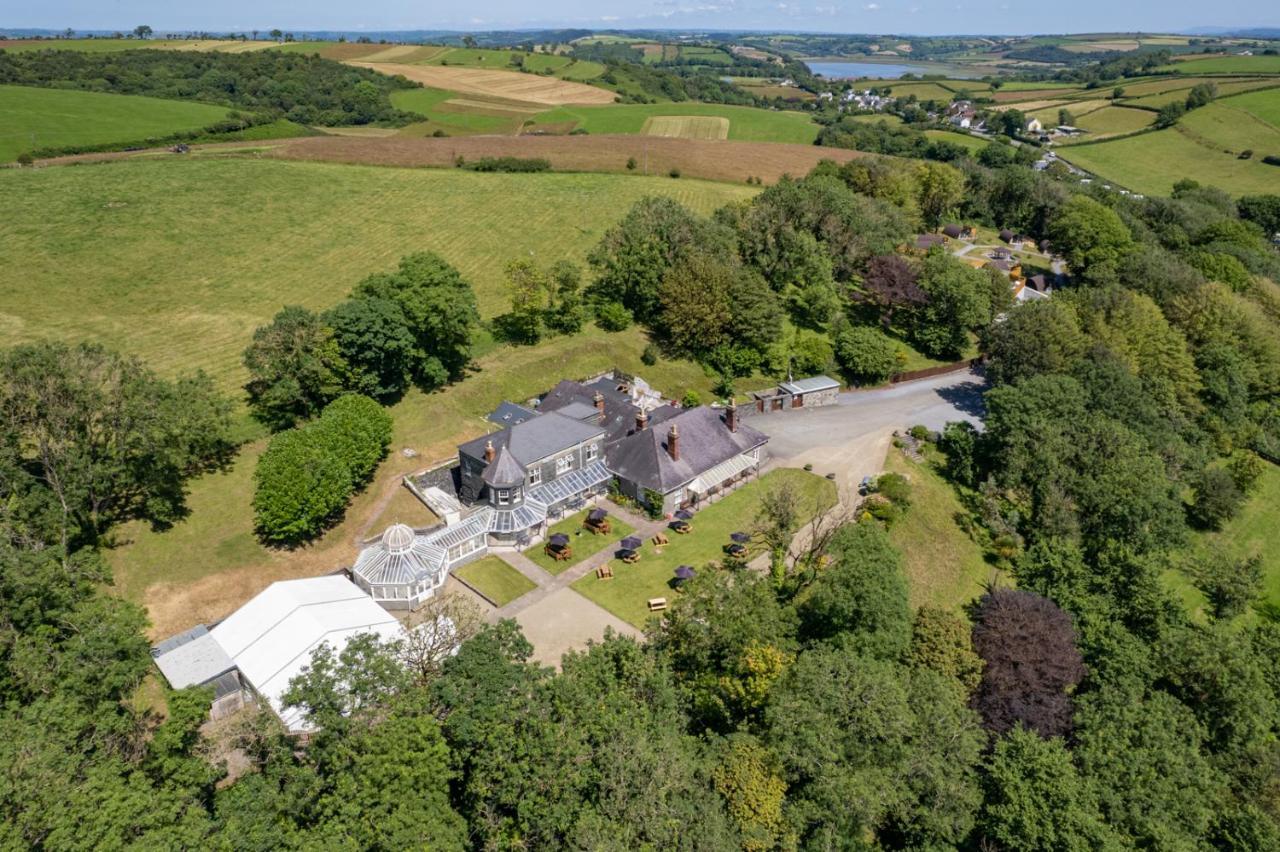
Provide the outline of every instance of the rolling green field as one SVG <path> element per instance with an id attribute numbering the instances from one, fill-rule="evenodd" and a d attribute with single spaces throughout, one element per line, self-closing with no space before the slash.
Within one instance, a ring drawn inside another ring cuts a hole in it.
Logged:
<path id="1" fill-rule="evenodd" d="M 228 390 L 244 380 L 239 356 L 254 330 L 287 303 L 322 309 L 332 306 L 369 273 L 392 268 L 401 256 L 417 250 L 438 250 L 474 283 L 483 315 L 501 314 L 508 306 L 502 267 L 517 256 L 549 263 L 565 257 L 581 261 L 603 232 L 643 195 L 668 195 L 703 213 L 755 193 L 746 186 L 686 180 L 593 174 L 490 175 L 452 170 L 414 170 L 251 159 L 209 159 L 168 157 L 68 168 L 0 171 L 0 280 L 24 282 L 0 293 L 0 336 L 13 343 L 43 337 L 96 340 L 140 356 L 165 373 L 201 366 Z"/>
<path id="2" fill-rule="evenodd" d="M 949 142 L 962 146 L 972 152 L 976 152 L 986 147 L 989 143 L 988 141 L 971 135 L 941 130 L 926 130 L 924 135 L 930 139 Z"/>
<path id="3" fill-rule="evenodd" d="M 428 120 L 426 124 L 402 129 L 399 135 L 431 134 L 438 129 L 450 135 L 499 134 L 514 133 L 522 121 L 533 113 L 526 109 L 489 107 L 472 107 L 446 103 L 455 98 L 483 104 L 486 100 L 478 96 L 467 97 L 451 91 L 424 87 L 417 89 L 399 90 L 391 93 L 391 102 L 398 108 L 421 115 Z"/>
<path id="4" fill-rule="evenodd" d="M 532 72 L 551 72 L 552 76 L 567 80 L 588 81 L 602 75 L 605 69 L 603 64 L 592 61 L 583 61 L 559 54 L 537 53 L 496 49 L 477 49 L 443 47 L 423 49 L 431 52 L 425 58 L 418 60 L 418 64 L 482 68 L 494 70 L 519 70 L 511 64 L 512 56 L 522 54 L 524 68 Z M 409 59 L 396 61 L 415 61 Z M 370 61 L 377 61 L 375 56 Z"/>
<path id="5" fill-rule="evenodd" d="M 0 85 L 0 162 L 11 162 L 22 152 L 42 148 L 141 141 L 166 136 L 178 131 L 193 130 L 212 124 L 227 116 L 227 108 L 190 102 L 92 92 Z"/>
<path id="6" fill-rule="evenodd" d="M 1234 195 L 1280 192 L 1280 167 L 1263 164 L 1262 156 L 1280 153 L 1280 89 L 1270 89 L 1220 98 L 1207 106 L 1188 112 L 1175 127 L 1093 145 L 1073 145 L 1066 159 L 1105 178 L 1146 194 L 1169 194 L 1173 182 L 1184 176 L 1219 187 Z M 1250 159 L 1238 158 L 1247 149 L 1254 153 Z"/>
<path id="7" fill-rule="evenodd" d="M 654 117 L 677 116 L 711 116 L 727 118 L 730 123 L 727 139 L 737 141 L 756 141 L 810 144 L 816 139 L 819 128 L 804 113 L 788 111 L 773 111 L 748 107 L 695 103 L 558 107 L 534 116 L 530 129 L 535 130 L 541 125 L 574 126 L 595 134 L 639 134 L 643 132 L 646 121 Z"/>
<path id="8" fill-rule="evenodd" d="M 1280 73 L 1280 56 L 1230 56 L 1214 57 L 1176 62 L 1159 70 L 1165 71 L 1174 70 L 1185 74 L 1240 73 Z"/>
<path id="9" fill-rule="evenodd" d="M 1155 115 L 1149 111 L 1127 108 L 1120 106 L 1108 106 L 1077 116 L 1075 124 L 1090 133 L 1095 138 L 1104 135 L 1114 135 L 1134 132 L 1150 125 L 1155 120 Z"/>

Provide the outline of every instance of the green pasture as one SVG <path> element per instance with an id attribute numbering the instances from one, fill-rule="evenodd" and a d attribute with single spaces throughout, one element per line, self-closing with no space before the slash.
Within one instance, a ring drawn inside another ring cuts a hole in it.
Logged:
<path id="1" fill-rule="evenodd" d="M 449 104 L 448 100 L 462 98 L 475 102 L 484 102 L 489 100 L 481 96 L 466 96 L 453 91 L 425 88 L 399 90 L 391 93 L 391 101 L 397 108 L 416 113 L 428 119 L 427 123 L 406 128 L 399 135 L 428 135 L 440 130 L 452 136 L 513 133 L 530 113 L 497 108 L 489 109 Z"/>
<path id="2" fill-rule="evenodd" d="M 824 479 L 801 470 L 782 468 L 774 471 L 744 486 L 697 512 L 692 521 L 692 532 L 683 535 L 669 534 L 670 544 L 659 548 L 646 541 L 640 551 L 640 561 L 627 565 L 616 559 L 610 561 L 614 576 L 610 579 L 599 579 L 593 571 L 572 584 L 574 589 L 622 619 L 641 628 L 649 617 L 647 602 L 650 598 L 665 597 L 670 601 L 678 594 L 671 583 L 675 568 L 686 563 L 699 571 L 718 570 L 709 566 L 724 559 L 724 546 L 730 543 L 729 534 L 736 531 L 751 532 L 763 496 L 769 489 L 785 482 L 791 482 L 802 495 L 801 502 L 810 512 L 818 499 L 829 504 L 835 500 L 835 486 Z M 750 554 L 756 556 L 760 546 L 752 544 Z"/>
<path id="3" fill-rule="evenodd" d="M 1280 192 L 1280 167 L 1264 164 L 1260 158 L 1267 152 L 1259 148 L 1252 159 L 1242 160 L 1225 148 L 1225 143 L 1212 140 L 1193 130 L 1193 126 L 1206 126 L 1211 118 L 1213 132 L 1223 132 L 1223 125 L 1209 113 L 1220 105 L 1214 104 L 1189 114 L 1186 118 L 1194 118 L 1191 124 L 1089 145 L 1075 145 L 1062 155 L 1072 163 L 1129 189 L 1151 195 L 1169 195 L 1174 182 L 1185 177 L 1218 187 L 1233 195 L 1239 195 Z"/>
<path id="4" fill-rule="evenodd" d="M 1158 70 L 1180 72 L 1186 74 L 1211 74 L 1220 73 L 1237 74 L 1241 73 L 1248 74 L 1260 73 L 1273 74 L 1280 74 L 1280 56 L 1256 55 L 1258 56 L 1225 56 L 1179 61 Z"/>
<path id="5" fill-rule="evenodd" d="M 1280 90 L 1218 100 L 1208 106 L 1188 112 L 1180 121 L 1177 129 L 1207 148 L 1237 154 L 1250 149 L 1259 158 L 1268 154 L 1280 155 L 1280 104 Z M 1271 169 L 1280 171 L 1280 167 L 1271 166 Z"/>
<path id="6" fill-rule="evenodd" d="M 1087 131 L 1095 138 L 1105 135 L 1116 135 L 1138 131 L 1150 125 L 1155 120 L 1155 115 L 1148 111 L 1117 106 L 1108 106 L 1077 116 L 1075 120 L 1075 125 Z"/>
<path id="7" fill-rule="evenodd" d="M 551 75 L 563 79 L 581 81 L 590 80 L 603 74 L 605 69 L 601 63 L 576 60 L 566 55 L 494 49 L 446 48 L 436 50 L 426 58 L 419 60 L 417 64 L 467 67 L 509 71 L 518 70 L 511 62 L 513 56 L 523 55 L 523 67 L 531 72 L 550 71 Z"/>
<path id="8" fill-rule="evenodd" d="M 563 106 L 535 115 L 529 129 L 536 130 L 539 125 L 561 125 L 572 124 L 593 134 L 640 134 L 646 120 L 656 116 L 711 116 L 727 118 L 730 123 L 728 139 L 739 141 L 759 141 L 810 144 L 816 139 L 819 128 L 806 114 L 793 111 L 774 111 L 749 107 L 696 103 L 667 103 L 663 104 L 622 104 L 599 106 Z"/>
<path id="9" fill-rule="evenodd" d="M 482 174 L 450 169 L 404 169 L 238 158 L 140 158 L 86 167 L 0 170 L 0 280 L 24 282 L 0 292 L 0 336 L 13 343 L 42 338 L 98 341 L 139 356 L 164 373 L 203 367 L 228 391 L 245 381 L 239 358 L 253 331 L 287 303 L 323 310 L 339 302 L 365 275 L 393 268 L 401 256 L 419 250 L 437 250 L 474 283 L 482 314 L 491 317 L 509 308 L 503 267 L 516 256 L 548 264 L 563 258 L 581 261 L 607 228 L 644 195 L 669 195 L 702 214 L 755 193 L 750 187 L 696 180 L 597 174 Z"/>
<path id="10" fill-rule="evenodd" d="M 925 136 L 931 139 L 948 142 L 959 145 L 975 153 L 986 147 L 989 143 L 988 141 L 972 135 L 941 130 L 925 130 Z"/>
<path id="11" fill-rule="evenodd" d="M 135 96 L 68 90 L 0 85 L 0 162 L 12 161 L 23 152 L 41 148 L 142 141 L 210 125 L 226 117 L 227 108 L 199 103 Z"/>

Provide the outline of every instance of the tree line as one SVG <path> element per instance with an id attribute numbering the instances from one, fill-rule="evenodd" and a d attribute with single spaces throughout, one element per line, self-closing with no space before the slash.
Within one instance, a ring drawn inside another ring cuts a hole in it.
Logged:
<path id="1" fill-rule="evenodd" d="M 338 126 L 377 123 L 399 126 L 421 120 L 420 116 L 397 109 L 390 103 L 390 92 L 419 87 L 407 80 L 305 54 L 266 50 L 237 53 L 143 49 L 106 53 L 65 50 L 0 51 L 0 84 L 66 88 L 206 102 L 306 125 Z"/>

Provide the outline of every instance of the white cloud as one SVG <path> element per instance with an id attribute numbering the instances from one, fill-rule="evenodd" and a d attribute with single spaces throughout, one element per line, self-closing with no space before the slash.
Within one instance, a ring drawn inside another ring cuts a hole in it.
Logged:
<path id="1" fill-rule="evenodd" d="M 881 8 L 878 3 L 872 2 L 873 3 L 868 3 L 865 7 L 866 10 L 871 11 L 876 11 Z"/>

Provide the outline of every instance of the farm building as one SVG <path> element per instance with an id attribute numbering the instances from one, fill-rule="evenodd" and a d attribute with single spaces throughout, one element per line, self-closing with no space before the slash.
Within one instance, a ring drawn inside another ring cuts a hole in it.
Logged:
<path id="1" fill-rule="evenodd" d="M 209 631 L 211 635 L 254 692 L 268 702 L 290 732 L 303 732 L 311 729 L 301 708 L 285 708 L 282 700 L 291 680 L 310 664 L 314 652 L 325 642 L 338 652 L 356 635 L 372 632 L 387 641 L 401 636 L 401 624 L 360 589 L 340 575 L 276 582 Z"/>
<path id="2" fill-rule="evenodd" d="M 1042 122 L 1036 118 L 1032 118 L 1027 121 L 1025 129 L 1030 133 L 1039 133 L 1043 128 Z"/>
<path id="3" fill-rule="evenodd" d="M 719 411 L 705 406 L 688 409 L 653 428 L 642 425 L 636 432 L 610 447 L 608 456 L 610 468 L 618 480 L 620 490 L 629 497 L 643 502 L 650 491 L 661 495 L 663 514 L 669 514 L 682 507 L 694 507 L 758 473 L 768 436 L 741 423 L 736 407 L 726 409 L 723 418 Z"/>
<path id="4" fill-rule="evenodd" d="M 791 408 L 818 407 L 837 403 L 840 385 L 836 380 L 824 375 L 780 383 L 777 387 L 784 397 L 786 407 Z"/>
<path id="5" fill-rule="evenodd" d="M 481 511 L 458 523 L 420 532 L 404 524 L 396 524 L 390 527 L 375 541 L 362 549 L 351 571 L 354 582 L 387 610 L 415 609 L 432 596 L 444 585 L 450 570 L 486 554 L 490 513 Z"/>

